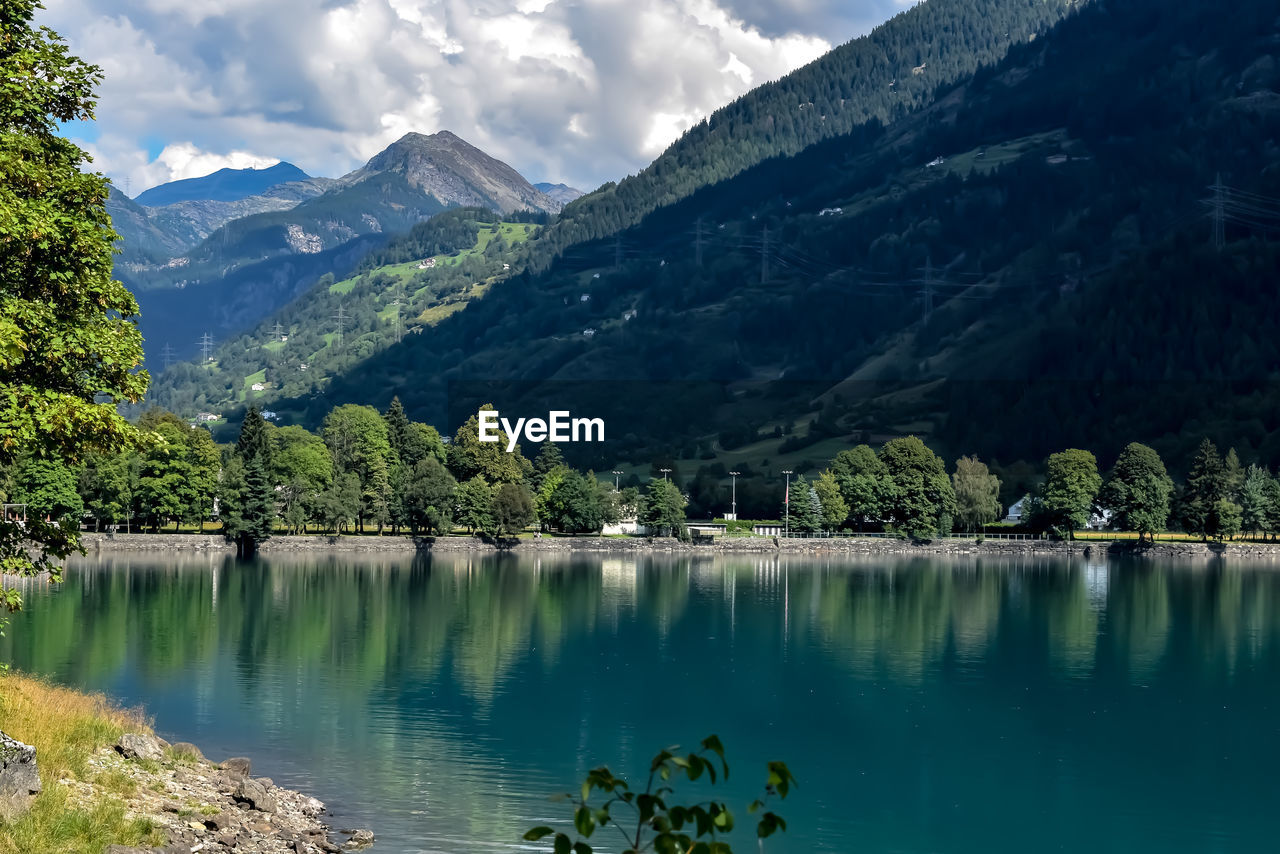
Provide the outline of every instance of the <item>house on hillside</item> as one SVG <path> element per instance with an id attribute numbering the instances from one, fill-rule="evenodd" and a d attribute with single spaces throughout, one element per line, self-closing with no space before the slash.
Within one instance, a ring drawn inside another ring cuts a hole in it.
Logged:
<path id="1" fill-rule="evenodd" d="M 195 421 L 198 423 L 207 423 L 217 421 L 220 416 L 214 413 L 208 412 L 201 412 L 197 414 Z"/>
<path id="2" fill-rule="evenodd" d="M 428 258 L 419 263 L 417 268 L 421 270 L 424 269 L 433 269 L 436 265 L 436 258 Z"/>
<path id="3" fill-rule="evenodd" d="M 256 382 L 251 385 L 251 391 L 257 392 L 264 391 L 266 387 L 264 383 L 260 382 Z"/>

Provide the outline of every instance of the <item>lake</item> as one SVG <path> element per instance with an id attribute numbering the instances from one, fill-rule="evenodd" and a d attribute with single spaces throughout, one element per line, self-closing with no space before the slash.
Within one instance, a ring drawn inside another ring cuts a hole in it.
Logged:
<path id="1" fill-rule="evenodd" d="M 762 786 L 766 760 L 786 760 L 800 783 L 778 808 L 790 830 L 767 841 L 766 852 L 1254 852 L 1275 849 L 1280 771 L 1280 576 L 1269 565 L 1161 564 L 1063 558 L 843 559 L 450 555 L 415 560 L 314 556 L 239 563 L 219 555 L 167 559 L 117 555 L 75 562 L 59 589 L 29 585 L 27 606 L 0 643 L 0 660 L 147 708 L 161 736 L 195 742 L 213 759 L 250 755 L 255 773 L 318 796 L 335 812 L 334 825 L 371 827 L 382 853 L 540 850 L 519 840 L 524 829 L 570 816 L 550 795 L 576 789 L 587 769 L 602 764 L 639 782 L 654 751 L 716 732 L 727 746 L 731 784 L 690 789 L 699 798 L 718 792 L 737 808 L 742 852 L 756 851 L 745 807 Z M 602 851 L 620 851 L 619 835 L 596 833 Z"/>

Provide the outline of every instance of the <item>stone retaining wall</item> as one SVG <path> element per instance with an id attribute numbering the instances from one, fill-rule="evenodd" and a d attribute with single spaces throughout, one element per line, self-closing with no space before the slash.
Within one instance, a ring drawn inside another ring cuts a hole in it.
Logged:
<path id="1" fill-rule="evenodd" d="M 525 539 L 497 544 L 472 537 L 340 536 L 274 536 L 260 547 L 264 554 L 284 554 L 311 551 L 350 553 L 494 552 L 507 549 L 519 553 L 572 552 L 611 553 L 680 553 L 883 554 L 944 555 L 963 554 L 1127 555 L 1165 559 L 1207 558 L 1221 556 L 1243 559 L 1280 557 L 1280 544 L 1165 542 L 1139 547 L 1131 541 L 1097 541 L 999 540 L 945 539 L 922 543 L 886 538 L 787 539 L 773 538 L 723 538 L 711 543 L 683 543 L 671 538 L 589 537 Z M 83 542 L 88 553 L 126 551 L 169 552 L 234 552 L 234 547 L 220 535 L 176 534 L 118 534 L 82 534 Z"/>

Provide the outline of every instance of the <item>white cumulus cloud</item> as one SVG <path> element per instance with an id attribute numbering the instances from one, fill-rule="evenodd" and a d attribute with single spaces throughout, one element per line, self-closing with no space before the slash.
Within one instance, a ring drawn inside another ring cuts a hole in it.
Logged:
<path id="1" fill-rule="evenodd" d="M 338 0 L 51 0 L 37 20 L 64 34 L 74 52 L 104 69 L 95 131 L 86 142 L 98 168 L 120 182 L 127 177 L 134 194 L 149 186 L 222 168 L 267 165 L 283 158 L 316 175 L 337 176 L 355 168 L 405 132 L 449 129 L 535 180 L 562 180 L 585 189 L 636 171 L 700 118 L 764 81 L 777 78 L 893 14 L 897 0 Z"/>

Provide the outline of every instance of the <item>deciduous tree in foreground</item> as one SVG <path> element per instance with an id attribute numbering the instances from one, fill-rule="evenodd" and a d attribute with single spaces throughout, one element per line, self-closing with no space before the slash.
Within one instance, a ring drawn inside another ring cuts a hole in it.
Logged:
<path id="1" fill-rule="evenodd" d="M 100 70 L 71 55 L 55 32 L 32 24 L 37 0 L 6 0 L 0 7 L 0 465 L 10 467 L 20 455 L 74 466 L 89 452 L 111 452 L 138 442 L 138 432 L 116 412 L 116 403 L 141 399 L 149 377 L 141 370 L 142 338 L 133 320 L 139 307 L 127 288 L 111 278 L 114 234 L 105 207 L 108 188 L 104 177 L 80 170 L 90 160 L 82 150 L 57 134 L 57 122 L 92 119 Z M 28 515 L 26 525 L 0 519 L 0 572 L 30 574 L 48 570 L 57 575 L 56 560 L 78 549 L 78 518 Z M 0 604 L 12 611 L 21 605 L 15 590 L 0 592 Z M 26 551 L 28 543 L 36 546 L 34 557 Z"/>

